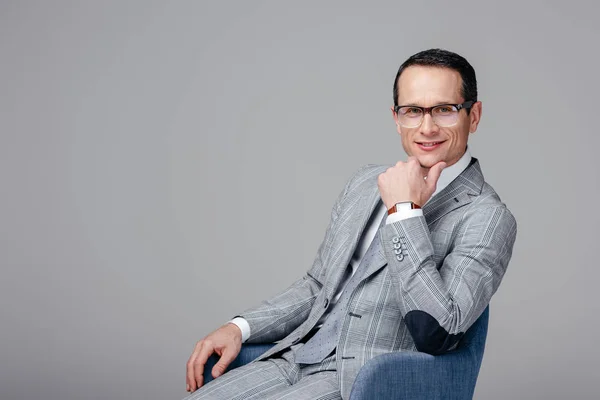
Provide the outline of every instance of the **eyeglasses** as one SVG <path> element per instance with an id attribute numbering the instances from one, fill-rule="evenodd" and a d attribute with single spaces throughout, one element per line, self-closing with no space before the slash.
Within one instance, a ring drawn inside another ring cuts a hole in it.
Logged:
<path id="1" fill-rule="evenodd" d="M 395 106 L 394 110 L 397 114 L 400 125 L 407 128 L 415 128 L 420 126 L 426 113 L 430 114 L 434 123 L 435 124 L 440 127 L 449 127 L 455 125 L 458 121 L 459 112 L 463 108 L 467 110 L 473 106 L 474 101 L 467 101 L 461 104 L 442 104 L 431 107 L 407 106 Z"/>

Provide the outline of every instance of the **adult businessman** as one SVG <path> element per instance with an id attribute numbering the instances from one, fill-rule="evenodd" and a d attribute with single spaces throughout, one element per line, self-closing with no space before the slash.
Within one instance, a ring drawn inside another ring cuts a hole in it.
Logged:
<path id="1" fill-rule="evenodd" d="M 333 207 L 330 223 L 313 264 L 304 277 L 276 296 L 247 311 L 198 342 L 187 364 L 187 384 L 191 399 L 271 398 L 302 399 L 347 399 L 358 369 L 370 358 L 393 351 L 421 351 L 436 355 L 453 349 L 462 336 L 483 311 L 498 287 L 508 265 L 516 235 L 516 221 L 493 189 L 484 180 L 478 160 L 471 157 L 467 145 L 469 134 L 476 132 L 483 106 L 478 102 L 475 71 L 461 55 L 433 48 L 416 54 L 402 64 L 394 81 L 394 104 L 392 112 L 403 147 L 409 158 L 392 166 L 367 165 L 359 169 L 348 182 Z M 219 377 L 239 352 L 242 342 L 280 342 L 256 361 Z M 212 372 L 216 379 L 203 387 L 203 367 L 213 351 L 222 356 Z"/>

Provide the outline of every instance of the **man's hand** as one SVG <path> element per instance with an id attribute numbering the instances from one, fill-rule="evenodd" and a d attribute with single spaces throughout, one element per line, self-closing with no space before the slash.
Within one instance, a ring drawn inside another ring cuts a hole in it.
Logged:
<path id="1" fill-rule="evenodd" d="M 187 373 L 186 380 L 188 392 L 192 392 L 203 385 L 203 377 L 204 367 L 209 357 L 215 352 L 221 357 L 212 370 L 212 376 L 216 378 L 223 374 L 228 366 L 237 356 L 241 350 L 242 340 L 242 335 L 240 329 L 234 324 L 228 323 L 208 335 L 197 343 L 192 354 L 187 363 Z"/>
<path id="2" fill-rule="evenodd" d="M 431 167 L 425 179 L 422 168 L 415 157 L 409 157 L 405 163 L 400 161 L 394 166 L 389 168 L 383 173 L 378 176 L 378 187 L 383 201 L 387 209 L 399 202 L 410 201 L 422 206 L 426 203 L 435 191 L 438 180 L 442 170 L 446 167 L 446 163 L 441 161 Z"/>

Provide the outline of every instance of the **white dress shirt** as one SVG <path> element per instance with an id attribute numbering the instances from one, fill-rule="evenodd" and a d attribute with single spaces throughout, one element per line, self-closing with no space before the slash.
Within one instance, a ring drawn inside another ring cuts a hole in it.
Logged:
<path id="1" fill-rule="evenodd" d="M 383 203 L 376 212 L 377 212 L 376 218 L 372 219 L 371 224 L 366 227 L 363 235 L 359 241 L 351 259 L 349 265 L 335 295 L 331 300 L 328 309 L 319 320 L 316 326 L 319 327 L 322 325 L 335 304 L 339 299 L 348 281 L 355 272 L 368 248 L 373 240 L 379 227 L 379 223 L 387 211 L 386 207 Z M 442 190 L 462 173 L 467 168 L 471 161 L 471 157 L 468 147 L 463 156 L 454 164 L 445 168 L 441 173 L 437 183 L 435 191 L 429 200 Z M 401 210 L 386 217 L 386 224 L 388 224 L 413 217 L 424 215 L 422 209 L 415 209 L 411 210 Z M 242 342 L 244 342 L 250 337 L 250 327 L 247 321 L 241 317 L 237 317 L 229 321 L 239 327 L 242 333 Z"/>

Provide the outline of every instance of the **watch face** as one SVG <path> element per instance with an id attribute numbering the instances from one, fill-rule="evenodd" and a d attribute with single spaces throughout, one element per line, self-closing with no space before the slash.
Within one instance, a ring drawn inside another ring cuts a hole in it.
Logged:
<path id="1" fill-rule="evenodd" d="M 397 203 L 388 211 L 388 215 L 393 213 L 396 212 L 403 212 L 409 210 L 418 209 L 422 208 L 420 206 L 416 204 L 411 201 L 407 201 L 405 202 L 401 202 Z"/>
<path id="2" fill-rule="evenodd" d="M 396 208 L 397 212 L 400 211 L 411 210 L 412 208 L 412 202 L 402 202 L 396 204 Z"/>

